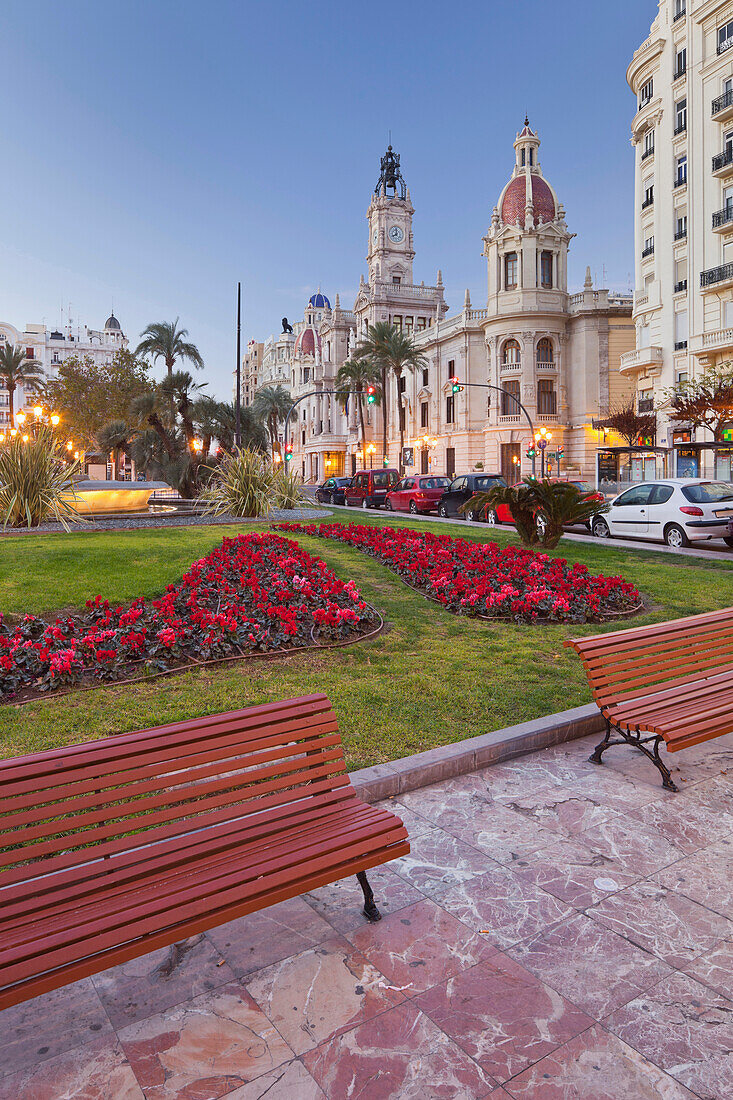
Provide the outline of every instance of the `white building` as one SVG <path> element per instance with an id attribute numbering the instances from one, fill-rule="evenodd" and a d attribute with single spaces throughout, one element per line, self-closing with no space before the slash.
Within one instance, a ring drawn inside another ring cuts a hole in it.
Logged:
<path id="1" fill-rule="evenodd" d="M 636 286 L 634 301 L 636 348 L 623 357 L 621 369 L 634 383 L 639 411 L 657 410 L 656 458 L 651 451 L 642 466 L 637 457 L 637 477 L 664 473 L 681 476 L 715 476 L 729 480 L 733 474 L 733 450 L 710 447 L 711 436 L 688 425 L 669 423 L 669 391 L 709 366 L 733 360 L 733 0 L 661 0 L 648 37 L 635 52 L 625 75 L 638 104 L 632 123 L 632 140 L 636 154 L 635 224 Z"/>
<path id="2" fill-rule="evenodd" d="M 119 321 L 112 312 L 101 331 L 85 327 L 74 330 L 69 325 L 64 332 L 59 329 L 50 330 L 43 324 L 27 324 L 23 331 L 6 322 L 0 322 L 0 344 L 11 344 L 24 348 L 27 358 L 38 363 L 46 377 L 52 377 L 61 363 L 70 356 L 91 357 L 95 363 L 104 363 L 112 359 L 119 349 L 128 347 L 128 340 L 122 331 Z M 8 423 L 8 394 L 0 380 L 0 426 Z M 15 412 L 23 408 L 26 403 L 26 396 L 20 386 L 16 391 L 14 399 Z"/>

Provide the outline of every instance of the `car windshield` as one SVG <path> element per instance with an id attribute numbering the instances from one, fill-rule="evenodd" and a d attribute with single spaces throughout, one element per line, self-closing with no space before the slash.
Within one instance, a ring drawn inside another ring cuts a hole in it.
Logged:
<path id="1" fill-rule="evenodd" d="M 446 477 L 428 477 L 420 479 L 420 485 L 421 489 L 446 489 L 450 484 L 450 480 Z"/>
<path id="2" fill-rule="evenodd" d="M 722 482 L 705 482 L 682 487 L 682 494 L 689 501 L 696 504 L 705 503 L 715 503 L 727 501 L 733 501 L 733 484 Z"/>
<path id="3" fill-rule="evenodd" d="M 505 479 L 502 477 L 481 476 L 476 479 L 476 490 L 487 491 L 496 486 L 502 486 L 506 484 Z"/>
<path id="4" fill-rule="evenodd" d="M 387 488 L 394 485 L 398 479 L 396 474 L 392 471 L 380 471 L 373 474 L 373 484 L 374 488 L 386 489 Z"/>

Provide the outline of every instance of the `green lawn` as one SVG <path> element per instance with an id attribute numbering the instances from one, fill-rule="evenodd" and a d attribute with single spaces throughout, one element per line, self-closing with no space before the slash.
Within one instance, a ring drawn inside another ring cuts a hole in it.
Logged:
<path id="1" fill-rule="evenodd" d="M 104 687 L 0 710 L 0 755 L 11 755 L 112 733 L 321 690 L 327 691 L 338 713 L 350 768 L 392 759 L 590 701 L 590 695 L 577 656 L 562 647 L 564 637 L 618 627 L 546 627 L 483 623 L 451 614 L 408 589 L 378 563 L 351 548 L 304 536 L 300 544 L 326 561 L 342 578 L 353 578 L 386 618 L 388 631 L 374 641 L 317 656 L 304 655 L 277 661 L 244 661 L 132 686 Z M 10 614 L 37 613 L 80 606 L 95 593 L 122 603 L 140 594 L 152 596 L 179 577 L 188 565 L 238 529 L 199 527 L 164 530 L 0 538 L 0 610 Z M 564 541 L 556 553 L 608 574 L 621 574 L 636 584 L 652 604 L 650 613 L 632 620 L 635 624 L 699 612 L 733 604 L 733 565 Z M 494 539 L 504 544 L 517 539 L 513 532 L 467 530 L 458 524 L 439 530 L 483 541 Z M 385 517 L 369 515 L 364 522 L 385 523 Z M 411 522 L 391 519 L 394 526 Z"/>

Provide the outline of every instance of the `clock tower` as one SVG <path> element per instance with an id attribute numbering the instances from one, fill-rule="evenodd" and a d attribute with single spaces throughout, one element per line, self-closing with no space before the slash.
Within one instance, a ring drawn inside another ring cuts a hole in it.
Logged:
<path id="1" fill-rule="evenodd" d="M 369 267 L 369 282 L 373 284 L 379 282 L 395 285 L 412 285 L 414 252 L 412 229 L 412 217 L 414 210 L 410 200 L 410 195 L 400 171 L 400 156 L 394 153 L 391 144 L 381 160 L 381 171 L 367 214 L 369 229 L 369 241 L 367 259 Z"/>

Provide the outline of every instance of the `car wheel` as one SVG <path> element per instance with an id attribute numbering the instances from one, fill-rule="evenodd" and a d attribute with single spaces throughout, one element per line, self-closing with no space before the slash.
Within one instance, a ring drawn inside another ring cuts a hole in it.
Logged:
<path id="1" fill-rule="evenodd" d="M 385 503 L 385 508 L 386 510 L 391 512 L 393 511 L 393 507 L 392 503 L 390 499 L 387 499 Z"/>
<path id="2" fill-rule="evenodd" d="M 486 512 L 485 517 L 485 522 L 489 525 L 493 526 L 499 524 L 498 516 L 496 510 L 492 508 L 488 508 Z"/>
<path id="3" fill-rule="evenodd" d="M 442 518 L 447 518 L 448 515 L 447 510 L 445 505 L 441 504 L 438 509 L 438 515 Z"/>
<path id="4" fill-rule="evenodd" d="M 361 504 L 362 509 L 365 510 L 369 507 L 368 502 L 366 498 L 363 498 Z"/>
<path id="5" fill-rule="evenodd" d="M 677 549 L 684 547 L 689 546 L 689 540 L 683 529 L 678 524 L 670 524 L 665 528 L 664 535 L 664 539 L 666 544 L 671 547 Z"/>
<path id="6" fill-rule="evenodd" d="M 335 505 L 336 501 L 334 493 L 330 493 L 329 496 L 329 502 L 332 506 Z"/>
<path id="7" fill-rule="evenodd" d="M 477 522 L 479 519 L 478 513 L 474 509 L 470 509 L 464 513 L 465 520 L 471 522 Z"/>
<path id="8" fill-rule="evenodd" d="M 599 517 L 593 521 L 591 529 L 592 533 L 595 537 L 605 539 L 610 537 L 610 530 L 605 519 Z"/>
<path id="9" fill-rule="evenodd" d="M 535 520 L 536 529 L 540 538 L 544 538 L 547 528 L 547 518 L 542 514 L 538 514 Z"/>
<path id="10" fill-rule="evenodd" d="M 728 547 L 733 548 L 733 537 L 729 536 L 724 536 L 723 540 Z"/>
<path id="11" fill-rule="evenodd" d="M 411 500 L 409 506 L 409 510 L 411 514 L 417 514 L 418 511 L 416 503 L 414 500 Z"/>

